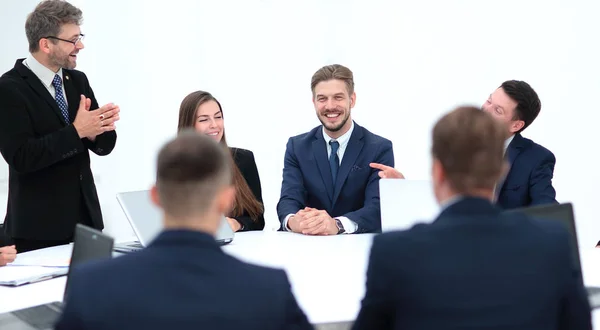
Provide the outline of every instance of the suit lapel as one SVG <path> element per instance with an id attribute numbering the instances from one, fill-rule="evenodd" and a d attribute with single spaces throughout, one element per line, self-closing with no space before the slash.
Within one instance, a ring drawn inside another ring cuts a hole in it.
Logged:
<path id="1" fill-rule="evenodd" d="M 502 189 L 506 181 L 506 177 L 510 174 L 510 171 L 517 156 L 521 153 L 522 147 L 522 141 L 523 139 L 521 135 L 517 133 L 507 148 L 506 152 L 507 160 L 509 164 L 509 169 L 506 175 L 502 178 L 497 186 L 496 193 L 496 197 L 498 197 L 499 193 Z"/>
<path id="2" fill-rule="evenodd" d="M 66 96 L 68 104 L 68 107 L 70 122 L 73 122 L 78 110 L 80 101 L 79 96 L 72 80 L 70 73 L 63 69 L 63 80 L 65 91 Z"/>
<path id="3" fill-rule="evenodd" d="M 35 74 L 21 62 L 17 63 L 16 67 L 22 77 L 39 96 L 53 109 L 55 114 L 62 123 L 66 124 L 59 107 L 55 99 L 51 95 L 46 88 Z"/>
<path id="4" fill-rule="evenodd" d="M 322 128 L 317 130 L 316 129 L 315 138 L 312 147 L 315 159 L 320 173 L 326 188 L 330 202 L 333 198 L 333 193 L 334 189 L 332 176 L 327 155 L 327 149 L 322 134 Z"/>
<path id="5" fill-rule="evenodd" d="M 363 128 L 355 124 L 354 131 L 353 131 L 343 156 L 340 168 L 339 168 L 335 186 L 334 187 L 334 194 L 332 202 L 334 205 L 338 198 L 342 188 L 347 178 L 361 151 L 364 144 L 363 137 Z"/>

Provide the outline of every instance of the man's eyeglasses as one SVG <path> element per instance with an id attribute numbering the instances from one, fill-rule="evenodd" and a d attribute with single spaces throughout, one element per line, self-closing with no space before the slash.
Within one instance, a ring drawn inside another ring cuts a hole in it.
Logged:
<path id="1" fill-rule="evenodd" d="M 60 38 L 52 36 L 50 36 L 44 37 L 48 39 L 53 39 L 70 43 L 76 46 L 78 42 L 83 41 L 83 40 L 85 36 L 84 34 L 80 34 L 77 38 L 70 40 Z"/>

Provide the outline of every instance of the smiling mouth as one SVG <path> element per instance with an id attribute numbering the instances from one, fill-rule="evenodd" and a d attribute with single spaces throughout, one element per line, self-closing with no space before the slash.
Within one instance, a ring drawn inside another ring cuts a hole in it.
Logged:
<path id="1" fill-rule="evenodd" d="M 338 113 L 329 113 L 325 115 L 328 118 L 336 118 L 340 116 L 342 114 Z"/>
<path id="2" fill-rule="evenodd" d="M 207 133 L 208 136 L 217 136 L 219 132 L 214 132 L 212 133 Z"/>

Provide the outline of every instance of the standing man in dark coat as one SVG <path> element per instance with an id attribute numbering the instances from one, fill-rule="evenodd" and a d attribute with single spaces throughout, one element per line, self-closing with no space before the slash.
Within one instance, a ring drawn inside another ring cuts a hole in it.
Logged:
<path id="1" fill-rule="evenodd" d="M 104 227 L 96 188 L 90 165 L 89 149 L 97 155 L 108 155 L 114 148 L 116 141 L 115 122 L 119 120 L 119 107 L 111 103 L 99 107 L 85 73 L 75 70 L 78 52 L 84 48 L 80 27 L 82 20 L 82 11 L 67 2 L 59 0 L 48 0 L 40 3 L 28 17 L 25 26 L 30 55 L 25 59 L 18 59 L 13 69 L 0 76 L 0 151 L 9 166 L 9 192 L 5 226 L 6 235 L 14 242 L 18 253 L 72 242 L 75 225 L 81 223 L 100 230 Z"/>

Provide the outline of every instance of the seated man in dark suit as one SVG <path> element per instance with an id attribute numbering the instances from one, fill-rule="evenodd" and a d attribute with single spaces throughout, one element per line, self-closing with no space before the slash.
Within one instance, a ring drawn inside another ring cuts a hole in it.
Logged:
<path id="1" fill-rule="evenodd" d="M 511 80 L 503 83 L 488 99 L 481 108 L 491 114 L 505 125 L 510 135 L 505 142 L 506 156 L 511 166 L 509 171 L 505 177 L 499 180 L 495 190 L 495 198 L 498 205 L 505 209 L 518 208 L 542 204 L 557 203 L 555 198 L 556 192 L 552 184 L 553 175 L 556 159 L 552 152 L 540 145 L 522 136 L 521 132 L 531 124 L 540 112 L 541 104 L 537 94 L 527 83 L 522 81 Z M 379 175 L 384 178 L 404 178 L 403 174 L 392 167 L 381 164 L 370 164 L 374 168 L 380 170 Z"/>
<path id="2" fill-rule="evenodd" d="M 491 114 L 505 125 L 510 135 L 505 144 L 506 156 L 511 166 L 509 171 L 505 178 L 499 182 L 496 188 L 496 199 L 499 206 L 506 209 L 519 208 L 533 205 L 555 203 L 556 192 L 552 184 L 553 175 L 556 159 L 552 152 L 540 145 L 522 136 L 521 132 L 534 122 L 541 109 L 541 103 L 537 94 L 530 85 L 523 81 L 510 80 L 503 83 L 499 88 L 494 91 L 483 105 L 482 109 Z"/>
<path id="3" fill-rule="evenodd" d="M 235 194 L 232 184 L 232 171 L 228 151 L 206 135 L 188 131 L 181 134 L 162 148 L 158 157 L 156 186 L 151 189 L 151 198 L 164 212 L 164 231 L 144 250 L 110 260 L 86 264 L 74 269 L 70 276 L 64 312 L 55 329 L 232 329 L 313 329 L 299 306 L 291 290 L 289 281 L 284 271 L 246 264 L 224 253 L 216 242 L 214 236 L 219 226 L 222 215 L 231 208 Z"/>
<path id="4" fill-rule="evenodd" d="M 284 164 L 281 194 L 277 209 L 282 230 L 312 235 L 332 235 L 345 233 L 381 232 L 379 196 L 379 177 L 376 170 L 370 168 L 368 163 L 375 162 L 394 167 L 394 159 L 391 141 L 376 135 L 351 120 L 351 110 L 357 101 L 354 89 L 353 73 L 346 67 L 337 64 L 323 67 L 313 74 L 311 85 L 314 106 L 318 117 L 322 124 L 309 132 L 290 138 L 287 144 Z"/>
<path id="5" fill-rule="evenodd" d="M 533 218 L 520 214 L 506 214 L 492 203 L 494 186 L 508 165 L 503 160 L 503 146 L 506 135 L 506 129 L 488 114 L 474 107 L 464 107 L 451 112 L 438 121 L 433 130 L 433 155 L 432 178 L 434 194 L 442 209 L 440 215 L 431 224 L 417 224 L 408 230 L 381 234 L 374 238 L 367 273 L 366 293 L 353 329 L 397 329 L 410 330 L 479 329 L 576 330 L 591 329 L 591 312 L 581 274 L 574 259 L 570 234 L 562 223 Z"/>

